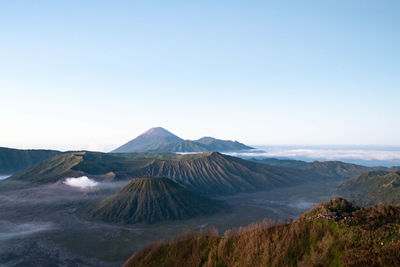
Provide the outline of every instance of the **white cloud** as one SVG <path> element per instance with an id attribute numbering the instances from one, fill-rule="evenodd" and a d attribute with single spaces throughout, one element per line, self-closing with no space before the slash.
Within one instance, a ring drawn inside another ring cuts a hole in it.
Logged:
<path id="1" fill-rule="evenodd" d="M 373 147 L 367 147 L 363 148 L 359 147 L 309 147 L 301 146 L 303 147 L 283 146 L 273 146 L 271 147 L 264 147 L 251 151 L 232 153 L 227 153 L 231 155 L 242 157 L 265 157 L 288 158 L 306 160 L 330 160 L 351 161 L 355 162 L 360 161 L 370 161 L 386 163 L 390 163 L 399 164 L 400 160 L 400 147 L 385 148 Z"/>
<path id="2" fill-rule="evenodd" d="M 54 225 L 53 224 L 49 222 L 37 223 L 28 223 L 16 224 L 9 221 L 1 220 L 0 221 L 0 240 L 5 240 L 14 238 L 18 238 L 22 236 L 33 234 L 38 232 L 51 230 L 55 229 Z"/>
<path id="3" fill-rule="evenodd" d="M 91 179 L 86 176 L 81 176 L 83 177 L 73 178 L 66 178 L 64 182 L 63 183 L 70 186 L 74 187 L 85 188 L 97 186 L 99 183 Z"/>
<path id="4" fill-rule="evenodd" d="M 0 180 L 3 180 L 11 176 L 9 175 L 0 175 Z"/>
<path id="5" fill-rule="evenodd" d="M 271 152 L 267 152 L 268 156 L 279 157 L 297 157 L 301 156 L 309 158 L 323 158 L 329 160 L 351 159 L 374 160 L 385 160 L 389 161 L 394 160 L 400 160 L 400 151 L 388 151 L 366 150 L 325 150 L 321 149 L 317 150 L 307 149 L 292 149 L 290 150 L 277 151 Z"/>

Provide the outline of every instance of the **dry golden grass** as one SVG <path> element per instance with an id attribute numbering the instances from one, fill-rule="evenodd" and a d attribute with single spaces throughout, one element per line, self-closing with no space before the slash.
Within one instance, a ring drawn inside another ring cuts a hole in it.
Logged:
<path id="1" fill-rule="evenodd" d="M 314 217 L 314 213 L 325 210 L 326 206 L 320 205 L 293 222 L 280 224 L 279 225 L 267 220 L 244 227 L 227 231 L 221 237 L 215 229 L 195 235 L 191 233 L 186 233 L 169 242 L 160 242 L 147 247 L 136 253 L 126 262 L 125 266 L 282 266 L 398 266 L 400 262 L 400 236 L 399 232 L 400 222 L 400 208 L 396 207 L 384 206 L 363 209 L 353 212 L 353 221 L 319 219 Z M 334 201 L 328 204 L 336 207 L 341 206 Z"/>

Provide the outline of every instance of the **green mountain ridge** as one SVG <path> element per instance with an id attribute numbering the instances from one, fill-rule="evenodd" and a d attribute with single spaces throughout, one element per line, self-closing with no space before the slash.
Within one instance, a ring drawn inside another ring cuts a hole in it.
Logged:
<path id="1" fill-rule="evenodd" d="M 368 206 L 380 204 L 400 204 L 400 171 L 388 172 L 390 171 L 371 171 L 352 178 L 346 181 L 339 186 L 338 191 L 344 196 L 355 199 L 357 203 L 364 206 Z"/>
<path id="2" fill-rule="evenodd" d="M 63 153 L 55 150 L 30 150 L 14 149 L 10 148 L 0 147 L 0 174 L 11 174 L 23 170 L 32 166 L 38 163 L 48 159 L 54 156 Z"/>
<path id="3" fill-rule="evenodd" d="M 19 172 L 13 175 L 5 181 L 1 181 L 4 183 L 9 182 L 29 182 L 33 184 L 41 184 L 52 183 L 56 182 L 61 179 L 70 176 L 74 176 L 84 174 L 83 172 L 75 171 L 72 168 L 81 162 L 86 152 L 74 152 L 72 153 L 68 153 L 57 155 L 52 158 L 37 164 L 32 167 L 25 170 Z"/>
<path id="4" fill-rule="evenodd" d="M 73 177 L 85 175 L 96 180 L 127 180 L 139 177 L 167 177 L 193 192 L 208 195 L 233 194 L 241 192 L 255 192 L 285 186 L 291 186 L 309 182 L 333 180 L 342 180 L 371 169 L 363 166 L 338 162 L 325 162 L 301 163 L 295 162 L 296 167 L 287 167 L 288 163 L 284 162 L 284 167 L 273 166 L 243 159 L 221 154 L 217 152 L 208 152 L 196 154 L 187 154 L 181 155 L 170 153 L 112 153 L 90 152 L 73 152 L 62 154 L 40 163 L 26 170 L 17 173 L 1 183 L 24 182 L 28 184 L 38 184 L 55 183 L 67 177 Z"/>
<path id="5" fill-rule="evenodd" d="M 304 182 L 307 178 L 305 174 L 300 172 L 262 165 L 238 158 L 225 155 L 215 152 L 207 152 L 207 153 L 187 155 L 183 155 L 170 160 L 156 160 L 144 167 L 129 173 L 133 176 L 144 176 L 167 177 L 193 191 L 203 194 L 211 195 L 226 194 L 232 194 L 240 192 L 252 192 L 269 189 L 276 187 Z"/>
<path id="6" fill-rule="evenodd" d="M 194 192 L 211 195 L 226 194 L 232 194 L 240 192 L 252 192 L 269 189 L 279 186 L 291 185 L 306 182 L 309 178 L 305 173 L 294 170 L 285 169 L 264 165 L 214 152 L 181 155 L 173 154 L 138 153 L 128 154 L 115 154 L 95 152 L 74 152 L 60 155 L 46 161 L 42 162 L 7 179 L 8 184 L 17 181 L 32 184 L 56 183 L 66 177 L 86 175 L 91 178 L 100 179 L 106 176 L 108 181 L 133 179 L 139 177 L 167 177 L 188 189 Z"/>
<path id="7" fill-rule="evenodd" d="M 161 221 L 169 221 L 186 219 L 202 215 L 209 215 L 227 208 L 219 202 L 194 194 L 171 180 L 167 178 L 157 178 L 147 177 L 145 178 L 138 178 L 134 179 L 127 185 L 110 197 L 94 205 L 88 209 L 87 213 L 91 218 L 107 222 L 132 224 L 130 223 L 153 223 Z"/>
<path id="8" fill-rule="evenodd" d="M 251 159 L 252 161 L 268 165 L 273 166 L 304 171 L 321 177 L 325 177 L 331 179 L 346 179 L 371 171 L 383 170 L 384 171 L 396 170 L 396 167 L 389 168 L 385 167 L 368 167 L 361 165 L 343 162 L 341 161 L 318 161 L 308 162 L 297 160 L 289 160 L 270 158 L 264 159 Z"/>

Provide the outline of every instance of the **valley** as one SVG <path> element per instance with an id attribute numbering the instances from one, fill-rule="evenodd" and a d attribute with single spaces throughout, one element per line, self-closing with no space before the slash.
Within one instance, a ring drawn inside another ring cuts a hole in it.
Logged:
<path id="1" fill-rule="evenodd" d="M 66 264 L 78 264 L 84 266 L 119 266 L 134 252 L 146 245 L 161 239 L 169 239 L 188 230 L 196 232 L 214 226 L 222 232 L 233 227 L 245 226 L 253 222 L 268 218 L 278 221 L 294 218 L 317 202 L 330 199 L 334 194 L 333 190 L 335 183 L 328 187 L 324 184 L 311 184 L 252 193 L 245 193 L 232 196 L 219 197 L 216 199 L 225 201 L 231 208 L 230 212 L 216 214 L 178 221 L 149 224 L 111 224 L 83 219 L 76 210 L 94 200 L 99 200 L 111 195 L 128 182 L 104 183 L 99 188 L 86 190 L 76 189 L 63 185 L 44 185 L 38 187 L 7 192 L 0 195 L 0 207 L 2 220 L 0 224 L 0 237 L 2 241 L 0 246 L 0 262 L 17 266 L 34 266 L 41 265 L 46 266 Z M 20 231 L 21 227 L 31 228 L 26 231 Z M 14 232 L 15 236 L 9 236 Z"/>

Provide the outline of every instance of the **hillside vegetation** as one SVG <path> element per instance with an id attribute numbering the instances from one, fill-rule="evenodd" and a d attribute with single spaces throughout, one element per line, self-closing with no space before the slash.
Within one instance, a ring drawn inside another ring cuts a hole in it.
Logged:
<path id="1" fill-rule="evenodd" d="M 400 171 L 391 172 L 385 171 L 373 171 L 362 174 L 344 182 L 344 183 L 340 185 L 338 192 L 347 197 L 355 199 L 357 203 L 363 206 L 368 206 L 385 203 L 388 204 L 400 204 Z"/>
<path id="2" fill-rule="evenodd" d="M 170 242 L 162 241 L 147 247 L 136 253 L 123 266 L 287 266 L 398 266 L 400 262 L 400 208 L 392 206 L 377 206 L 365 209 L 359 209 L 346 200 L 338 198 L 331 201 L 320 204 L 301 216 L 296 221 L 278 225 L 265 221 L 251 225 L 248 227 L 230 230 L 219 236 L 216 229 L 201 233 L 199 235 L 187 234 L 177 237 Z"/>
<path id="3" fill-rule="evenodd" d="M 69 176 L 80 173 L 72 170 L 73 167 L 81 162 L 86 152 L 75 152 L 73 153 L 61 154 L 54 157 L 48 160 L 41 162 L 37 164 L 32 167 L 17 173 L 12 176 L 4 182 L 20 181 L 33 183 L 36 184 L 43 184 L 48 183 L 55 182 L 62 178 Z"/>
<path id="4" fill-rule="evenodd" d="M 287 160 L 271 158 L 267 158 L 265 159 L 252 159 L 252 161 L 272 166 L 275 166 L 283 168 L 294 169 L 303 171 L 315 176 L 316 175 L 322 178 L 332 179 L 337 180 L 347 179 L 364 173 L 370 171 L 384 170 L 385 171 L 395 170 L 395 168 L 379 167 L 368 167 L 360 165 L 338 161 L 318 161 L 308 162 L 297 160 Z"/>

